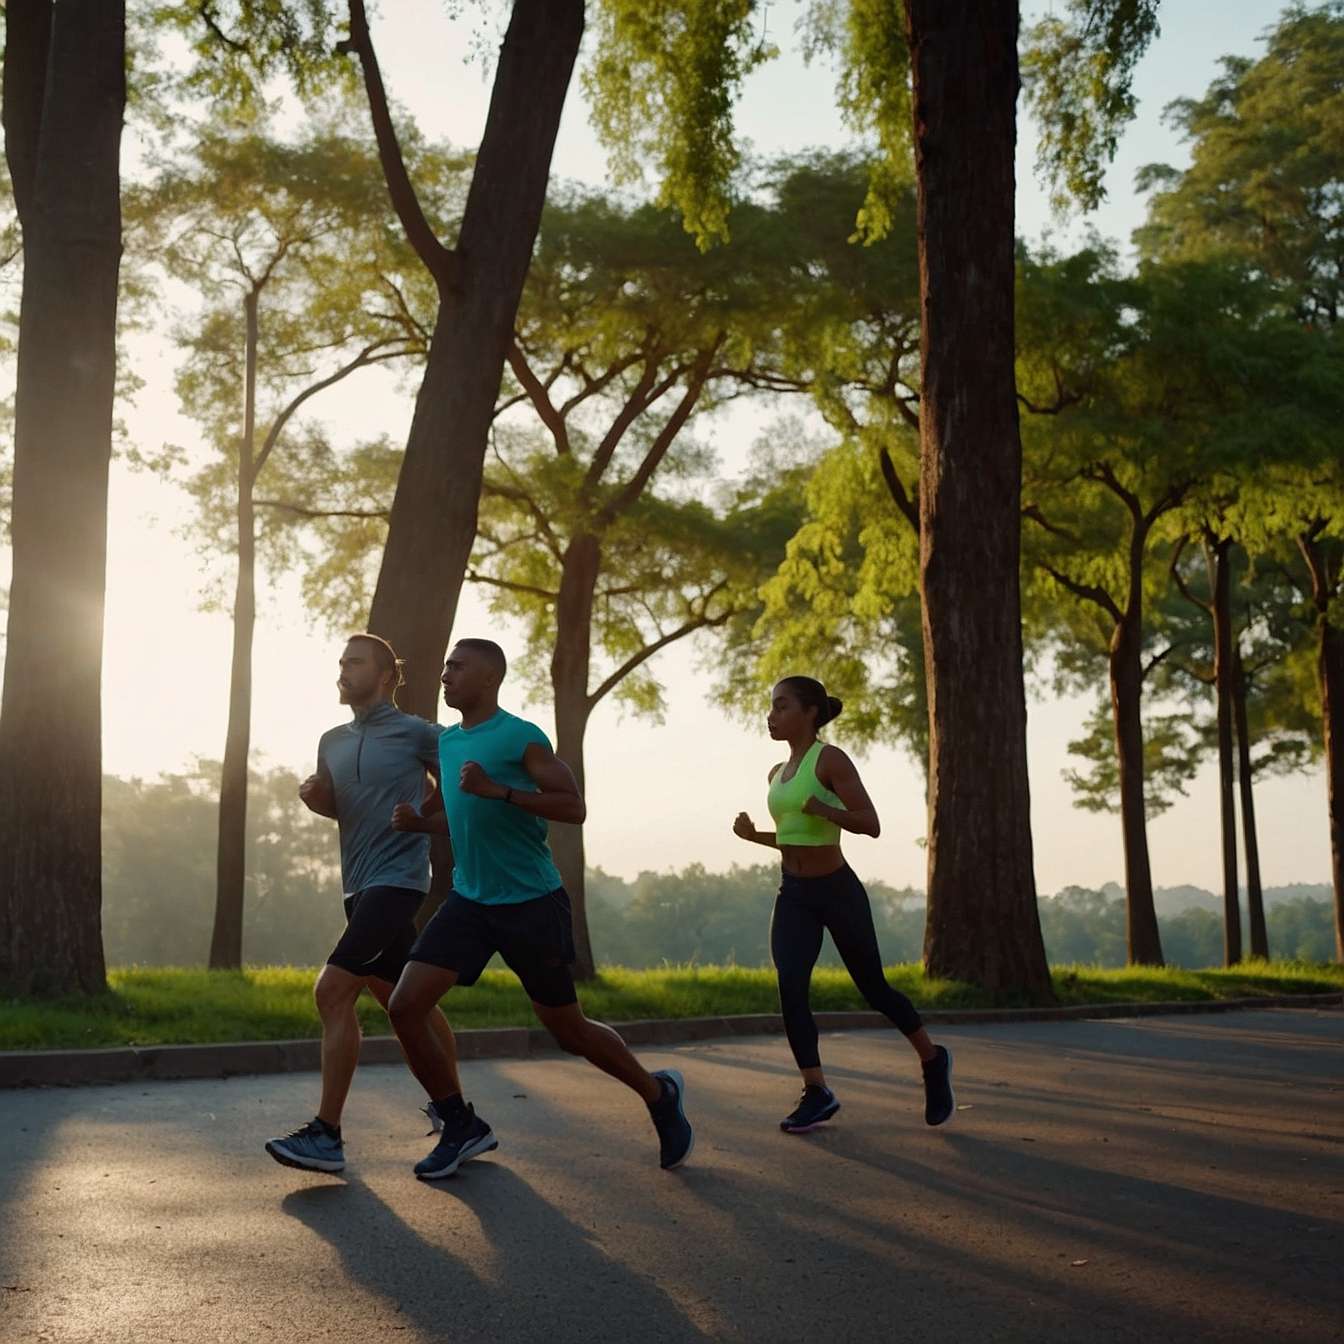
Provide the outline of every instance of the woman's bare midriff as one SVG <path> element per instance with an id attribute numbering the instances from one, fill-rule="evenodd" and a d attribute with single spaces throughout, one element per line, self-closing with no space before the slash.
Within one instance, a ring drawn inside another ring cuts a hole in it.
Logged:
<path id="1" fill-rule="evenodd" d="M 783 873 L 796 877 L 822 877 L 839 870 L 845 863 L 839 844 L 814 846 L 796 845 L 779 845 Z"/>

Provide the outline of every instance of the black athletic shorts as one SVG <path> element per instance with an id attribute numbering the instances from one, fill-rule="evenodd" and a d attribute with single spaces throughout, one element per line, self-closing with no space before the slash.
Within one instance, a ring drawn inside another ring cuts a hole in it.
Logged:
<path id="1" fill-rule="evenodd" d="M 458 984 L 473 985 L 495 951 L 515 973 L 532 1001 L 547 1007 L 564 1007 L 577 1001 L 571 967 L 575 959 L 570 900 L 563 887 L 543 896 L 519 903 L 484 904 L 451 891 L 410 949 L 409 960 L 423 962 L 458 973 Z"/>
<path id="2" fill-rule="evenodd" d="M 374 977 L 396 984 L 416 938 L 415 916 L 424 900 L 424 892 L 405 888 L 379 885 L 345 897 L 347 926 L 327 962 L 360 977 Z"/>

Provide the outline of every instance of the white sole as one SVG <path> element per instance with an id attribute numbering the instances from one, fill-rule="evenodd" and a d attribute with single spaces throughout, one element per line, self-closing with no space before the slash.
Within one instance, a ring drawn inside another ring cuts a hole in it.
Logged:
<path id="1" fill-rule="evenodd" d="M 345 1164 L 343 1160 L 336 1162 L 313 1159 L 301 1159 L 292 1155 L 277 1144 L 267 1141 L 265 1149 L 278 1163 L 295 1169 L 317 1171 L 329 1174 L 339 1173 L 344 1170 Z"/>
<path id="2" fill-rule="evenodd" d="M 462 1147 L 453 1165 L 437 1171 L 415 1173 L 418 1179 L 425 1180 L 443 1179 L 455 1174 L 463 1163 L 486 1152 L 495 1150 L 498 1146 L 498 1139 L 492 1133 Z"/>

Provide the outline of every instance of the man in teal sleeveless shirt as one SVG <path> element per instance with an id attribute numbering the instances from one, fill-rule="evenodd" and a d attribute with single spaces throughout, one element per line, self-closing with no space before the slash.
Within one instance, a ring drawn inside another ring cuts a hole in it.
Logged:
<path id="1" fill-rule="evenodd" d="M 691 1153 L 695 1137 L 682 1109 L 683 1079 L 675 1069 L 648 1073 L 613 1029 L 587 1019 L 577 1001 L 571 969 L 574 958 L 570 904 L 547 844 L 548 821 L 582 824 L 587 811 L 571 770 L 556 757 L 542 729 L 499 708 L 497 696 L 507 666 L 503 652 L 492 640 L 463 639 L 450 651 L 442 678 L 445 703 L 462 713 L 461 723 L 444 731 L 439 741 L 440 791 L 423 811 L 402 803 L 392 813 L 394 830 L 446 832 L 451 838 L 455 862 L 453 889 L 417 940 L 389 1004 L 389 1015 L 413 1070 L 445 1128 L 435 1149 L 413 1169 L 425 1180 L 451 1176 L 463 1161 L 498 1147 L 492 1130 L 463 1099 L 455 1072 L 432 1023 L 435 1006 L 453 984 L 473 985 L 495 951 L 519 977 L 537 1015 L 563 1051 L 582 1056 L 638 1093 L 647 1104 L 660 1141 L 660 1164 L 667 1169 L 678 1167 Z"/>

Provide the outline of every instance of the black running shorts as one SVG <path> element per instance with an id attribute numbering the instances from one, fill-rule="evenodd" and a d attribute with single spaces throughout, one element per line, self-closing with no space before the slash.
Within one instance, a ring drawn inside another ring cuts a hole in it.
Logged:
<path id="1" fill-rule="evenodd" d="M 414 918 L 424 900 L 424 892 L 406 888 L 382 886 L 368 888 L 345 898 L 347 926 L 327 962 L 360 977 L 373 977 L 396 984 L 416 937 Z"/>
<path id="2" fill-rule="evenodd" d="M 547 1007 L 562 1007 L 577 1002 L 571 968 L 575 957 L 570 899 L 562 887 L 543 896 L 523 902 L 504 904 L 483 904 L 451 891 L 411 948 L 408 959 L 457 972 L 459 985 L 474 984 L 495 951 L 520 980 L 531 1001 Z"/>

